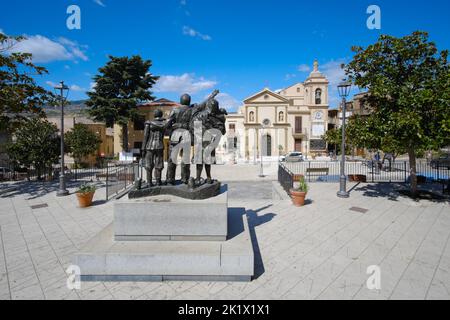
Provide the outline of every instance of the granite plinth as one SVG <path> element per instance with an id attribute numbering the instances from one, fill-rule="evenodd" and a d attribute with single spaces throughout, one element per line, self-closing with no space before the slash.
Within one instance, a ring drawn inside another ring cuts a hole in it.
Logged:
<path id="1" fill-rule="evenodd" d="M 74 263 L 81 268 L 81 281 L 171 281 L 178 280 L 197 281 L 201 280 L 210 281 L 250 281 L 254 273 L 254 254 L 245 209 L 231 208 L 228 212 L 228 240 L 221 241 L 115 241 L 113 228 L 111 224 L 87 243 L 76 256 Z"/>
<path id="2" fill-rule="evenodd" d="M 221 189 L 219 195 L 203 200 L 191 200 L 169 195 L 161 195 L 130 199 L 123 198 L 114 203 L 114 238 L 119 241 L 197 241 L 225 241 L 227 236 L 227 188 L 225 184 Z"/>

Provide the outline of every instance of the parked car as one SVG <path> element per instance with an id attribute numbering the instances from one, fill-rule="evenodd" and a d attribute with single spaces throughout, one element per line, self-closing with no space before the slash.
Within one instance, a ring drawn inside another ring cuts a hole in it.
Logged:
<path id="1" fill-rule="evenodd" d="M 450 170 L 450 154 L 444 154 L 440 156 L 439 157 L 432 160 L 431 159 L 430 165 L 433 169 L 440 168 L 448 168 L 446 169 Z"/>
<path id="2" fill-rule="evenodd" d="M 299 162 L 304 161 L 304 157 L 302 153 L 300 152 L 292 152 L 288 154 L 287 154 L 285 158 L 285 161 L 288 162 Z"/>

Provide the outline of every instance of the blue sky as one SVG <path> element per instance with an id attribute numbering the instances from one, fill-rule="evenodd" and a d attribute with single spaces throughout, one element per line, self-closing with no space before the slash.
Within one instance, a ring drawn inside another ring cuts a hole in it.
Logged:
<path id="1" fill-rule="evenodd" d="M 341 77 L 338 64 L 351 60 L 352 54 L 350 48 L 354 45 L 365 46 L 375 41 L 381 33 L 399 36 L 408 34 L 415 30 L 426 30 L 441 49 L 449 49 L 450 11 L 450 2 L 446 0 L 430 0 L 426 2 L 407 1 L 323 0 L 312 1 L 262 0 L 167 0 L 163 1 L 139 0 L 118 1 L 108 0 L 48 1 L 3 1 L 0 31 L 12 35 L 25 34 L 29 39 L 19 47 L 33 53 L 37 64 L 47 67 L 50 74 L 38 79 L 39 83 L 50 89 L 51 84 L 64 79 L 72 88 L 69 98 L 73 100 L 86 98 L 85 92 L 92 86 L 92 77 L 107 60 L 107 55 L 120 56 L 138 54 L 153 61 L 152 73 L 163 76 L 155 89 L 155 96 L 178 100 L 179 94 L 186 91 L 192 94 L 194 101 L 202 99 L 216 87 L 222 92 L 220 99 L 224 107 L 235 109 L 243 99 L 266 87 L 276 90 L 305 80 L 316 57 L 322 70 L 331 80 L 330 94 L 331 107 L 335 107 L 338 100 L 335 86 Z M 77 4 L 81 10 L 81 30 L 69 30 L 66 25 L 67 6 Z M 368 5 L 377 4 L 381 9 L 381 30 L 369 30 L 366 25 Z"/>

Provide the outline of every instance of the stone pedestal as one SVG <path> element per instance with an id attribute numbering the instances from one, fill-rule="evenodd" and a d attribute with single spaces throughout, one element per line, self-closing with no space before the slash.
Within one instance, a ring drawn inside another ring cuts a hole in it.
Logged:
<path id="1" fill-rule="evenodd" d="M 221 241 L 225 241 L 227 234 L 227 196 L 226 187 L 223 187 L 221 192 L 218 196 L 203 200 L 191 200 L 178 197 L 171 195 L 162 195 L 133 199 L 125 199 L 117 201 L 114 205 L 114 233 L 115 239 L 120 241 L 153 240 L 174 240 L 179 241 L 183 240 L 196 241 L 204 240 Z"/>
<path id="2" fill-rule="evenodd" d="M 75 257 L 74 264 L 80 267 L 82 281 L 160 281 L 167 280 L 250 281 L 254 273 L 254 255 L 248 222 L 244 209 L 227 208 L 227 194 L 226 185 L 218 196 L 204 200 L 189 200 L 167 195 L 121 200 L 114 203 L 114 222 L 89 241 Z"/>

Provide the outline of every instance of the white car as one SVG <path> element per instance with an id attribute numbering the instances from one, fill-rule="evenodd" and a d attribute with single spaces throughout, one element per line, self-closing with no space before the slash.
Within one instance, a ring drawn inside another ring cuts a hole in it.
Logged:
<path id="1" fill-rule="evenodd" d="M 291 152 L 285 156 L 285 160 L 283 161 L 290 162 L 299 162 L 304 161 L 304 157 L 302 153 L 300 152 Z"/>

